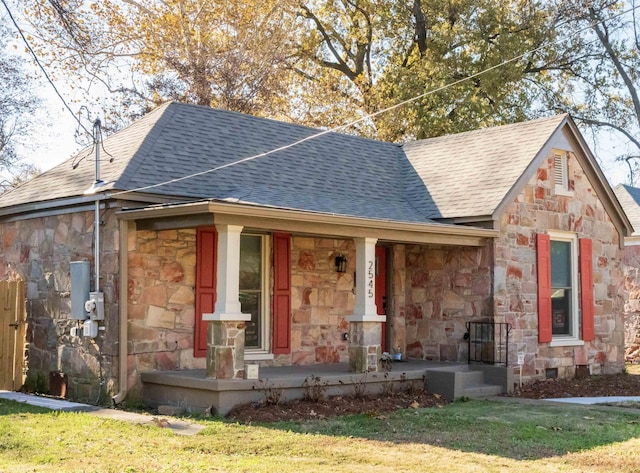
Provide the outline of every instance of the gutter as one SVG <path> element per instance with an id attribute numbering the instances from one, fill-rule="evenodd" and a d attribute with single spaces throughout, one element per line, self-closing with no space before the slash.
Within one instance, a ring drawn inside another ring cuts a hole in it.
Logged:
<path id="1" fill-rule="evenodd" d="M 359 217 L 348 216 L 337 214 L 304 211 L 239 203 L 232 203 L 216 201 L 203 201 L 204 202 L 170 204 L 153 206 L 140 209 L 122 210 L 117 213 L 118 217 L 125 220 L 138 220 L 185 216 L 190 216 L 200 213 L 212 213 L 218 215 L 225 215 L 248 218 L 267 218 L 298 222 L 372 229 L 411 232 L 426 234 L 442 234 L 481 238 L 495 238 L 498 234 L 498 230 L 441 223 L 418 223 Z"/>
<path id="2" fill-rule="evenodd" d="M 119 280 L 119 335 L 118 339 L 119 355 L 119 372 L 118 381 L 119 391 L 112 398 L 113 405 L 117 406 L 126 398 L 128 387 L 128 307 L 127 303 L 128 299 L 128 236 L 129 222 L 125 220 L 119 219 L 119 238 L 120 242 L 119 251 L 119 271 L 120 275 Z"/>

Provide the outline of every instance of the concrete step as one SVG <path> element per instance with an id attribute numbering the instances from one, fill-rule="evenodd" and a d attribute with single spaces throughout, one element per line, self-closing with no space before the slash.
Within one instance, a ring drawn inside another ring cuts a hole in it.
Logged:
<path id="1" fill-rule="evenodd" d="M 465 371 L 458 372 L 456 381 L 461 383 L 461 387 L 463 390 L 467 387 L 478 385 L 484 383 L 484 372 L 477 370 L 471 370 Z"/>
<path id="2" fill-rule="evenodd" d="M 499 394 L 504 391 L 501 385 L 487 384 L 484 371 L 471 368 L 466 369 L 459 369 L 447 370 L 441 369 L 427 370 L 426 377 L 426 383 L 427 387 L 431 392 L 439 394 L 451 401 L 464 397 L 475 398 L 482 398 Z"/>
<path id="3" fill-rule="evenodd" d="M 463 396 L 474 399 L 480 399 L 488 397 L 497 395 L 503 392 L 501 386 L 486 384 L 481 384 L 466 386 L 463 390 Z"/>

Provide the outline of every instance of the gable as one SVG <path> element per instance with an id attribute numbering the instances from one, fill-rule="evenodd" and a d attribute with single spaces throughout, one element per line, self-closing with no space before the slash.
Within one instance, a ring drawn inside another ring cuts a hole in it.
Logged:
<path id="1" fill-rule="evenodd" d="M 435 138 L 408 143 L 403 146 L 408 160 L 419 177 L 418 186 L 408 187 L 407 192 L 415 203 L 423 186 L 427 191 L 431 200 L 420 203 L 421 209 L 428 217 L 436 219 L 450 219 L 484 217 L 492 215 L 560 125 L 565 120 L 566 114 L 554 117 Z"/>

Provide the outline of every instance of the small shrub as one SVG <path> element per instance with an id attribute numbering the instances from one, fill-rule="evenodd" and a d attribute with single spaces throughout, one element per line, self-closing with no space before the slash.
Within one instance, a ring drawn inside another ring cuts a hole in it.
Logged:
<path id="1" fill-rule="evenodd" d="M 284 390 L 283 388 L 275 387 L 270 381 L 258 380 L 264 387 L 258 388 L 263 391 L 265 397 L 264 401 L 265 405 L 279 405 L 282 400 L 283 396 Z"/>
<path id="2" fill-rule="evenodd" d="M 26 392 L 38 394 L 48 394 L 49 390 L 47 378 L 43 373 L 37 372 L 29 371 L 26 378 L 24 385 L 24 391 Z"/>
<path id="3" fill-rule="evenodd" d="M 314 375 L 308 375 L 305 379 L 302 385 L 305 390 L 304 399 L 308 401 L 315 402 L 319 402 L 325 399 L 328 381 L 322 382 L 321 377 Z"/>
<path id="4" fill-rule="evenodd" d="M 366 379 L 367 373 L 364 373 L 364 375 L 358 378 L 354 379 L 352 378 L 353 381 L 354 397 L 361 399 L 366 396 Z"/>

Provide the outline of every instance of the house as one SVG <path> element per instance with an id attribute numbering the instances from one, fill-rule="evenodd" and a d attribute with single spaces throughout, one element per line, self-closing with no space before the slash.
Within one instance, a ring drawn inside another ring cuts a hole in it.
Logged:
<path id="1" fill-rule="evenodd" d="M 573 376 L 578 369 L 592 373 L 617 372 L 623 368 L 623 309 L 622 240 L 633 228 L 572 119 L 565 115 L 397 145 L 194 105 L 167 103 L 104 141 L 98 177 L 93 150 L 86 151 L 3 196 L 0 203 L 0 279 L 14 271 L 27 281 L 27 377 L 58 372 L 66 377 L 68 396 L 84 400 L 112 394 L 114 401 L 153 395 L 165 381 L 176 391 L 195 385 L 219 394 L 248 384 L 249 370 L 288 367 L 309 374 L 328 366 L 346 366 L 353 373 L 380 373 L 384 352 L 409 360 L 468 364 L 476 360 L 501 365 L 512 388 L 511 374 L 520 374 L 525 381 L 552 376 Z M 84 336 L 82 315 L 72 308 L 71 263 L 88 260 L 94 273 L 91 285 L 104 295 L 104 319 L 93 324 L 95 338 Z M 165 374 L 193 374 L 191 379 L 170 376 L 160 379 Z M 99 178 L 96 194 L 84 193 Z"/>
<path id="2" fill-rule="evenodd" d="M 625 238 L 622 266 L 626 298 L 624 308 L 625 344 L 625 360 L 629 362 L 638 362 L 640 358 L 640 233 L 634 231 L 631 235 Z M 640 228 L 640 189 L 631 186 L 619 184 L 613 190 L 635 229 Z"/>

